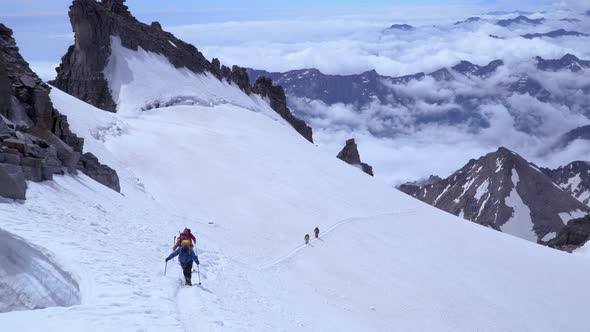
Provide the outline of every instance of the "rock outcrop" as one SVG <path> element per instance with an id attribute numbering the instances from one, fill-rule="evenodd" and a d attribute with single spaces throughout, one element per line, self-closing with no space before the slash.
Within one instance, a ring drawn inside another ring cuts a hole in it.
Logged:
<path id="1" fill-rule="evenodd" d="M 172 34 L 163 30 L 159 22 L 154 22 L 149 25 L 140 22 L 132 15 L 124 4 L 125 0 L 103 0 L 99 2 L 92 0 L 74 0 L 70 7 L 69 14 L 75 38 L 75 44 L 69 47 L 67 52 L 62 58 L 62 62 L 57 69 L 57 78 L 51 83 L 62 90 L 86 102 L 104 110 L 116 112 L 116 105 L 108 87 L 108 83 L 103 73 L 111 53 L 111 36 L 118 36 L 123 46 L 132 50 L 140 48 L 147 51 L 164 55 L 177 68 L 185 67 L 196 73 L 210 72 L 220 79 L 225 79 L 236 84 L 245 92 L 249 93 L 248 77 L 245 69 L 237 66 L 230 68 L 221 65 L 218 60 L 208 61 L 197 48 L 177 38 Z"/>
<path id="2" fill-rule="evenodd" d="M 300 134 L 309 141 L 313 143 L 312 130 L 304 121 L 294 116 L 287 106 L 286 96 L 282 86 L 273 85 L 272 79 L 263 76 L 258 77 L 252 88 L 252 92 L 268 99 L 271 107 L 273 109 L 295 129 Z"/>
<path id="3" fill-rule="evenodd" d="M 517 154 L 505 148 L 501 148 L 478 159 L 469 161 L 465 166 L 448 177 L 423 186 L 407 184 L 400 186 L 400 190 L 433 206 L 476 223 L 535 242 L 556 235 L 568 220 L 590 212 L 590 208 L 577 200 L 554 183 L 546 174 Z"/>
<path id="4" fill-rule="evenodd" d="M 584 246 L 584 244 L 590 240 L 590 214 L 584 217 L 572 220 L 562 229 L 556 237 L 545 244 L 553 248 L 569 252 L 571 252 L 580 247 Z"/>
<path id="5" fill-rule="evenodd" d="M 85 174 L 96 181 L 103 184 L 108 187 L 120 193 L 120 185 L 118 175 L 113 169 L 99 162 L 98 158 L 91 153 L 87 152 L 82 155 L 78 164 L 78 168 Z"/>
<path id="6" fill-rule="evenodd" d="M 51 180 L 54 174 L 75 173 L 78 168 L 86 173 L 89 169 L 79 164 L 83 148 L 83 140 L 70 131 L 67 118 L 54 109 L 49 96 L 50 87 L 44 83 L 29 67 L 27 62 L 21 56 L 12 35 L 12 31 L 0 23 L 0 196 L 16 199 L 25 199 L 26 187 L 26 180 L 37 182 Z"/>
<path id="7" fill-rule="evenodd" d="M 340 159 L 349 164 L 360 168 L 362 171 L 371 176 L 374 176 L 372 166 L 362 162 L 359 154 L 357 145 L 354 139 L 347 139 L 345 146 L 336 157 Z"/>

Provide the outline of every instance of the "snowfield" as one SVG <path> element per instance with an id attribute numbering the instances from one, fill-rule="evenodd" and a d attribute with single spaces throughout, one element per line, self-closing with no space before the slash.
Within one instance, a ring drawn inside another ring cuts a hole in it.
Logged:
<path id="1" fill-rule="evenodd" d="M 80 286 L 81 305 L 0 314 L 2 331 L 281 331 L 583 331 L 587 324 L 571 317 L 582 317 L 589 293 L 586 286 L 590 270 L 586 256 L 566 254 L 470 223 L 413 199 L 368 176 L 309 143 L 283 123 L 267 115 L 231 105 L 169 107 L 127 116 L 102 112 L 54 89 L 51 96 L 57 108 L 69 117 L 73 130 L 87 139 L 87 147 L 120 172 L 123 194 L 118 194 L 82 175 L 57 177 L 55 182 L 30 185 L 27 202 L 0 204 L 2 228 L 44 249 Z M 202 287 L 180 287 L 180 267 L 170 261 L 167 276 L 163 276 L 164 262 L 177 231 L 187 225 L 197 233 Z M 304 233 L 310 233 L 318 225 L 323 232 L 307 246 L 302 245 Z"/>
<path id="2" fill-rule="evenodd" d="M 465 221 L 412 198 L 350 166 L 301 137 L 260 98 L 243 94 L 238 88 L 209 76 L 174 69 L 166 59 L 153 53 L 123 49 L 114 38 L 112 57 L 105 72 L 119 108 L 117 114 L 103 112 L 54 88 L 51 97 L 57 109 L 68 117 L 72 131 L 85 138 L 85 149 L 94 153 L 102 162 L 116 169 L 121 181 L 121 195 L 82 175 L 56 177 L 55 182 L 29 183 L 26 202 L 0 203 L 0 238 L 18 239 L 8 246 L 26 261 L 36 259 L 44 268 L 29 268 L 23 263 L 0 268 L 0 277 L 10 276 L 2 294 L 16 290 L 38 298 L 52 299 L 57 307 L 0 314 L 1 331 L 407 331 L 581 331 L 589 329 L 583 318 L 589 295 L 587 280 L 590 270 L 587 255 L 568 255 Z M 189 288 L 181 286 L 181 270 L 174 260 L 168 263 L 166 277 L 164 259 L 170 253 L 174 235 L 187 226 L 196 232 L 202 285 Z M 320 237 L 303 246 L 303 236 L 319 226 Z M 27 280 L 59 280 L 54 289 L 40 286 Z M 23 309 L 9 304 L 8 310 Z M 14 301 L 3 296 L 1 303 Z"/>

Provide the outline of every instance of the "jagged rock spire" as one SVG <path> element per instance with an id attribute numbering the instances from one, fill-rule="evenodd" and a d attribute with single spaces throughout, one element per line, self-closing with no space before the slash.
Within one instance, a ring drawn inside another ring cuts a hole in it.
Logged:
<path id="1" fill-rule="evenodd" d="M 347 140 L 345 145 L 343 149 L 339 153 L 336 157 L 340 159 L 351 165 L 360 167 L 363 171 L 369 175 L 374 176 L 372 166 L 365 163 L 361 162 L 360 156 L 357 145 L 354 138 L 352 138 Z"/>
<path id="2" fill-rule="evenodd" d="M 101 1 L 104 7 L 110 11 L 116 14 L 130 18 L 134 18 L 131 14 L 128 7 L 124 4 L 127 0 L 103 0 Z"/>

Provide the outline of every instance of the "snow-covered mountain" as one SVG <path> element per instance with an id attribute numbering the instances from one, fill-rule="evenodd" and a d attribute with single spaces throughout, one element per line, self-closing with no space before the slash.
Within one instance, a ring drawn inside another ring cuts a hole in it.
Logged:
<path id="1" fill-rule="evenodd" d="M 582 161 L 576 161 L 554 170 L 546 169 L 542 169 L 549 177 L 565 191 L 569 193 L 586 205 L 590 205 L 590 162 Z"/>
<path id="2" fill-rule="evenodd" d="M 245 69 L 237 66 L 228 67 L 220 64 L 218 59 L 207 60 L 193 45 L 184 42 L 162 28 L 158 22 L 153 22 L 149 25 L 139 22 L 129 11 L 122 0 L 74 0 L 69 12 L 76 43 L 69 48 L 57 70 L 57 78 L 50 83 L 66 92 L 101 109 L 113 112 L 132 113 L 159 107 L 185 104 L 211 105 L 228 103 L 251 109 L 260 109 L 264 103 L 260 98 L 252 96 L 252 89 Z M 270 103 L 275 111 L 295 128 L 303 136 L 312 141 L 312 131 L 304 122 L 292 115 L 286 107 L 285 96 L 273 93 Z M 145 88 L 146 81 L 152 83 L 151 90 Z M 266 82 L 271 88 L 273 82 Z"/>
<path id="3" fill-rule="evenodd" d="M 49 95 L 56 110 L 67 116 L 72 131 L 85 139 L 85 147 L 119 173 L 120 194 L 79 173 L 55 176 L 53 182 L 30 183 L 26 201 L 0 203 L 0 250 L 0 276 L 0 303 L 28 293 L 26 304 L 1 306 L 3 311 L 59 305 L 69 306 L 0 313 L 0 326 L 7 331 L 376 331 L 528 331 L 584 330 L 588 324 L 582 318 L 588 296 L 586 286 L 590 268 L 584 255 L 571 255 L 468 223 L 395 190 L 336 159 L 332 153 L 309 143 L 262 96 L 250 94 L 233 83 L 173 66 L 167 57 L 142 48 L 128 49 L 122 39 L 111 36 L 109 69 L 100 80 L 108 85 L 117 112 L 106 112 L 54 87 Z M 186 288 L 179 283 L 181 271 L 175 262 L 164 263 L 178 229 L 189 226 L 197 236 L 201 287 Z M 123 1 L 74 1 L 95 15 L 103 15 L 101 7 L 120 10 Z M 319 226 L 320 238 L 303 246 L 303 235 Z M 190 96 L 182 105 L 170 86 Z M 91 72 L 90 63 L 80 62 L 76 70 Z M 132 16 L 125 10 L 121 17 Z"/>
<path id="4" fill-rule="evenodd" d="M 501 148 L 476 160 L 472 160 L 462 168 L 447 178 L 422 186 L 408 184 L 400 186 L 400 190 L 431 205 L 458 216 L 482 225 L 535 242 L 554 238 L 568 220 L 590 213 L 590 208 L 578 201 L 558 186 L 538 168 L 507 148 Z"/>

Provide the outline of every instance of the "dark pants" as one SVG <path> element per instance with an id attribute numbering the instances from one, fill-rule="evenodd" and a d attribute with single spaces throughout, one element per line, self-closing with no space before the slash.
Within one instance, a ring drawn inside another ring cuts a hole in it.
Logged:
<path id="1" fill-rule="evenodd" d="M 187 283 L 191 283 L 193 261 L 189 261 L 188 263 L 181 263 L 181 268 L 182 266 L 184 276 Z"/>

